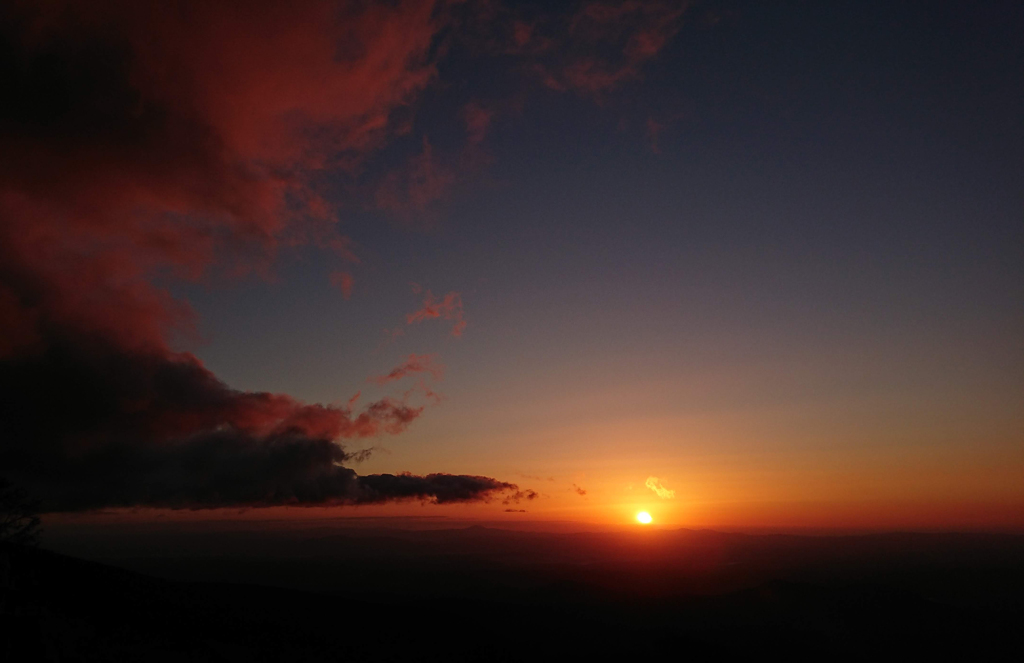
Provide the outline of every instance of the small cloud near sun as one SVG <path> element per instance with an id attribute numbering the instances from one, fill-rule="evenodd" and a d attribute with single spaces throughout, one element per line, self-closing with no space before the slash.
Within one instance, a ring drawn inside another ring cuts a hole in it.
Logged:
<path id="1" fill-rule="evenodd" d="M 664 487 L 658 478 L 652 476 L 647 478 L 645 485 L 654 492 L 661 498 L 666 499 L 670 499 L 675 498 L 675 491 Z"/>

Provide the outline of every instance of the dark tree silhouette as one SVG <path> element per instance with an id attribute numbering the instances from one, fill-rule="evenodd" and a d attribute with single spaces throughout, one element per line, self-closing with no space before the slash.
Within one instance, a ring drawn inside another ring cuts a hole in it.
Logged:
<path id="1" fill-rule="evenodd" d="M 31 499 L 27 491 L 14 485 L 5 478 L 0 477 L 0 542 L 6 542 L 30 545 L 35 545 L 38 541 L 38 537 L 40 530 L 40 519 L 38 515 L 39 502 Z"/>

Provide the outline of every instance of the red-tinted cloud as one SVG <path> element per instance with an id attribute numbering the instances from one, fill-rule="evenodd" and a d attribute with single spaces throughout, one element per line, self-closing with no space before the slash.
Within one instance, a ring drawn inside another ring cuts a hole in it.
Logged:
<path id="1" fill-rule="evenodd" d="M 350 273 L 341 271 L 335 271 L 330 274 L 330 283 L 341 291 L 345 299 L 349 299 L 351 296 L 354 283 L 354 278 Z"/>
<path id="2" fill-rule="evenodd" d="M 386 375 L 374 377 L 370 380 L 380 385 L 414 375 L 425 373 L 430 374 L 436 381 L 443 378 L 444 366 L 436 362 L 436 355 L 431 354 L 425 355 L 410 354 L 408 358 L 401 364 L 393 369 Z"/>
<path id="3" fill-rule="evenodd" d="M 376 190 L 375 201 L 379 208 L 402 218 L 425 211 L 430 205 L 442 199 L 456 180 L 455 172 L 449 167 L 438 162 L 434 156 L 432 146 L 424 136 L 421 152 L 411 157 L 405 167 L 391 172 L 381 183 Z"/>
<path id="4" fill-rule="evenodd" d="M 512 39 L 515 46 L 520 49 L 524 48 L 533 39 L 533 26 L 526 22 L 521 20 L 515 20 L 512 25 Z"/>
<path id="5" fill-rule="evenodd" d="M 479 144 L 484 140 L 492 121 L 494 113 L 493 110 L 485 108 L 476 102 L 471 102 L 463 108 L 463 118 L 465 122 L 467 135 L 470 144 Z"/>
<path id="6" fill-rule="evenodd" d="M 438 28 L 434 3 L 416 0 L 388 3 L 314 1 L 295 4 L 257 1 L 148 3 L 120 0 L 7 4 L 0 10 L 0 67 L 6 87 L 0 107 L 0 337 L 0 418 L 0 469 L 44 497 L 50 510 L 143 505 L 197 508 L 232 505 L 355 503 L 407 498 L 447 501 L 479 499 L 518 488 L 486 477 L 406 476 L 394 492 L 388 475 L 362 478 L 340 464 L 350 459 L 338 441 L 403 431 L 423 410 L 385 398 L 362 409 L 303 404 L 285 395 L 235 391 L 218 380 L 193 355 L 172 351 L 172 337 L 190 331 L 194 319 L 188 306 L 152 283 L 155 276 L 200 279 L 215 265 L 233 274 L 266 269 L 279 247 L 312 242 L 351 260 L 350 243 L 336 230 L 332 209 L 311 183 L 323 168 L 351 168 L 387 137 L 391 112 L 412 100 L 435 75 L 429 52 Z M 332 280 L 348 296 L 352 277 L 339 271 Z"/>
<path id="7" fill-rule="evenodd" d="M 454 321 L 451 334 L 456 337 L 460 337 L 466 327 L 466 323 L 463 317 L 463 307 L 460 292 L 450 292 L 440 299 L 436 298 L 428 289 L 425 295 L 422 307 L 418 310 L 406 315 L 406 320 L 408 325 L 432 319 L 442 319 Z M 419 293 L 418 286 L 414 286 L 414 292 Z"/>
<path id="8" fill-rule="evenodd" d="M 651 150 L 656 154 L 660 153 L 659 142 L 659 136 L 664 129 L 665 125 L 656 121 L 652 118 L 648 118 L 646 124 L 646 134 Z"/>
<path id="9" fill-rule="evenodd" d="M 431 2 L 351 3 L 190 2 L 170 4 L 101 1 L 97 2 L 7 5 L 3 22 L 5 97 L 0 126 L 0 209 L 3 242 L 18 261 L 48 283 L 62 316 L 133 343 L 162 348 L 168 328 L 188 323 L 187 309 L 148 285 L 150 275 L 168 269 L 180 276 L 198 279 L 216 258 L 231 260 L 232 270 L 262 269 L 280 245 L 311 241 L 344 253 L 348 248 L 334 227 L 330 208 L 309 183 L 313 171 L 356 162 L 386 136 L 390 111 L 412 99 L 435 74 L 427 55 L 436 29 Z M 23 310 L 0 346 L 23 345 L 32 336 L 32 315 Z M 20 299 L 7 290 L 0 300 Z"/>
<path id="10" fill-rule="evenodd" d="M 512 35 L 516 51 L 523 54 L 536 53 L 542 56 L 532 67 L 546 87 L 595 95 L 610 91 L 627 81 L 638 78 L 643 64 L 656 56 L 678 31 L 687 6 L 686 2 L 653 0 L 615 3 L 597 2 L 586 3 L 568 21 L 567 27 L 560 27 L 557 35 L 546 37 L 531 25 L 519 21 Z M 548 22 L 555 26 L 562 22 L 553 20 Z"/>

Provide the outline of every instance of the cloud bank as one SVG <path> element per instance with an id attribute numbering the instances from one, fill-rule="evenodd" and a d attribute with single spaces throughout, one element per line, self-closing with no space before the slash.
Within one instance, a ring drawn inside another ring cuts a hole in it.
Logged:
<path id="1" fill-rule="evenodd" d="M 342 441 L 402 432 L 423 410 L 386 398 L 362 409 L 304 404 L 285 395 L 231 390 L 189 353 L 174 351 L 173 339 L 192 334 L 195 320 L 190 308 L 153 283 L 157 278 L 205 279 L 214 267 L 230 274 L 266 271 L 280 247 L 311 243 L 335 251 L 340 261 L 354 258 L 329 206 L 313 185 L 317 171 L 351 168 L 387 138 L 391 112 L 413 100 L 436 74 L 429 54 L 439 27 L 433 2 L 204 2 L 148 3 L 102 0 L 95 2 L 10 2 L 0 9 L 0 66 L 6 86 L 0 108 L 0 334 L 0 469 L 37 494 L 51 511 L 140 506 L 195 508 L 289 504 L 360 504 L 415 499 L 444 503 L 522 495 L 516 485 L 480 476 L 356 475 Z M 339 271 L 334 284 L 348 296 L 353 279 Z"/>

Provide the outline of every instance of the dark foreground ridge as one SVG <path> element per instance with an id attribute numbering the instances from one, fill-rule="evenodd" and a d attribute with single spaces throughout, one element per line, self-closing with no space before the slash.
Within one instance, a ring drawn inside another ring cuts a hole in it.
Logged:
<path id="1" fill-rule="evenodd" d="M 610 660 L 654 656 L 715 661 L 773 654 L 794 658 L 875 660 L 936 654 L 965 660 L 999 651 L 1002 660 L 1020 660 L 1024 652 L 1024 537 L 989 535 L 887 535 L 848 537 L 753 536 L 690 531 L 654 532 L 645 535 L 514 532 L 479 527 L 461 530 L 416 531 L 364 529 L 326 535 L 322 532 L 220 532 L 143 530 L 128 541 L 124 532 L 75 540 L 80 554 L 115 563 L 105 564 L 38 549 L 0 547 L 0 609 L 4 631 L 2 660 L 279 661 L 451 661 Z M 73 541 L 56 538 L 57 547 L 68 548 Z"/>

